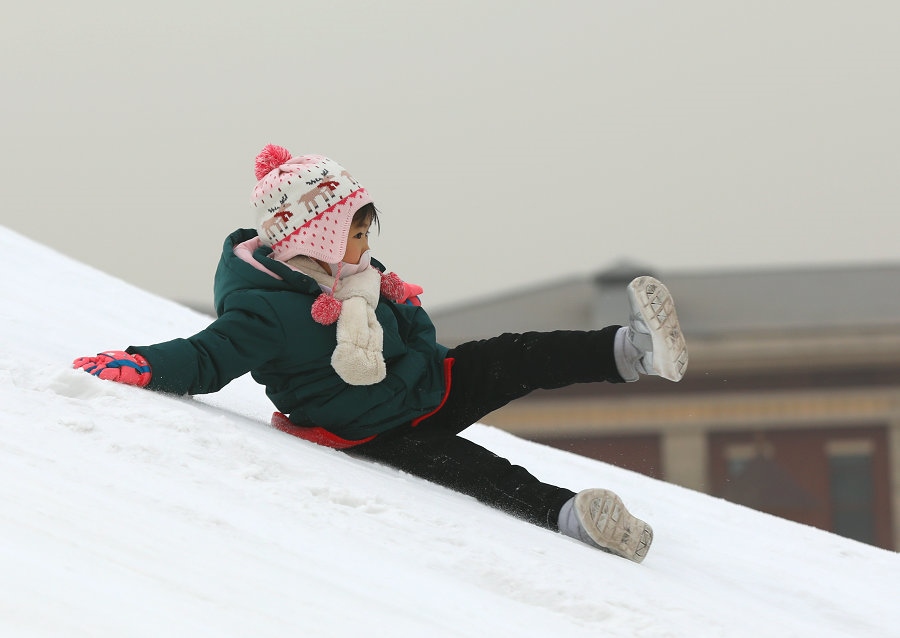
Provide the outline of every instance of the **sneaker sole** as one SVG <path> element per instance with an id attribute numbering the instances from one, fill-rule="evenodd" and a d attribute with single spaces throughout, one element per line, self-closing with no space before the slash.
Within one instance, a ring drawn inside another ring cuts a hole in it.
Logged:
<path id="1" fill-rule="evenodd" d="M 593 541 L 603 550 L 640 564 L 647 555 L 653 539 L 653 532 L 651 526 L 630 514 L 619 497 L 611 491 L 599 489 L 592 489 L 577 493 L 574 507 L 581 523 Z"/>
<path id="2" fill-rule="evenodd" d="M 688 356 L 686 344 L 677 316 L 673 299 L 667 288 L 655 278 L 648 276 L 642 276 L 633 280 L 627 288 L 632 308 L 636 308 L 650 331 L 653 347 L 653 366 L 659 376 L 675 382 L 682 380 L 688 364 Z"/>

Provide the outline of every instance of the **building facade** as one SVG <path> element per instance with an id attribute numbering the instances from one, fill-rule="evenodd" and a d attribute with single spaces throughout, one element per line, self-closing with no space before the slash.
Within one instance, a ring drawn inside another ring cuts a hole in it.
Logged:
<path id="1" fill-rule="evenodd" d="M 690 365 L 680 384 L 648 376 L 633 384 L 585 384 L 552 391 L 540 391 L 495 412 L 482 421 L 518 435 L 888 549 L 900 549 L 900 265 L 656 275 L 672 292 L 689 349 Z M 443 344 L 450 345 L 507 332 L 564 329 L 590 329 L 627 322 L 626 284 L 633 276 L 649 273 L 645 268 L 624 265 L 589 277 L 546 284 L 468 305 L 431 312 Z"/>

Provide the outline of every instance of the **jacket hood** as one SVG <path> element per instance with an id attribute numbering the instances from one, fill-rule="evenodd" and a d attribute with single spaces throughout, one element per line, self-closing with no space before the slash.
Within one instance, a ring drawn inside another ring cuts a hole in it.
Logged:
<path id="1" fill-rule="evenodd" d="M 311 277 L 295 270 L 272 256 L 273 249 L 259 242 L 252 242 L 253 248 L 252 255 L 245 254 L 243 258 L 235 253 L 235 248 L 259 238 L 256 229 L 238 229 L 230 234 L 225 240 L 214 280 L 214 302 L 217 315 L 224 313 L 225 302 L 228 296 L 239 291 L 290 291 L 317 296 L 322 292 L 320 285 Z M 383 272 L 385 267 L 373 258 L 371 264 Z"/>
<path id="2" fill-rule="evenodd" d="M 272 248 L 264 245 L 258 246 L 252 253 L 253 265 L 235 254 L 236 247 L 258 237 L 256 229 L 237 229 L 226 238 L 214 280 L 214 299 L 217 315 L 223 314 L 226 297 L 236 292 L 253 290 L 290 291 L 313 295 L 319 295 L 320 286 L 311 278 L 290 268 L 285 264 L 271 257 Z"/>

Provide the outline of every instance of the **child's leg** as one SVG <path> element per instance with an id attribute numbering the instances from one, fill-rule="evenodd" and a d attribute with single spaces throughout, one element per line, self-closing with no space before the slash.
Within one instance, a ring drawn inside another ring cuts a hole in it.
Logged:
<path id="1" fill-rule="evenodd" d="M 598 331 L 564 331 L 506 334 L 490 339 L 465 343 L 451 350 L 448 356 L 455 359 L 451 375 L 451 389 L 445 405 L 434 415 L 420 423 L 419 428 L 440 429 L 447 433 L 458 433 L 496 409 L 537 389 L 553 389 L 584 382 L 624 382 L 617 368 L 614 352 L 614 343 L 619 326 L 611 326 Z"/>
<path id="2" fill-rule="evenodd" d="M 538 388 L 552 389 L 580 382 L 601 381 L 622 382 L 614 360 L 613 345 L 618 325 L 595 332 L 562 331 L 543 333 L 505 334 L 492 339 L 462 344 L 448 354 L 455 359 L 451 375 L 451 389 L 444 406 L 436 413 L 405 432 L 388 433 L 373 441 L 348 450 L 350 454 L 382 462 L 478 499 L 484 503 L 546 528 L 557 530 L 561 507 L 576 494 L 567 489 L 543 483 L 524 469 L 474 443 L 456 435 L 492 411 Z"/>
<path id="3" fill-rule="evenodd" d="M 526 470 L 468 440 L 456 435 L 443 435 L 437 430 L 431 430 L 424 424 L 399 436 L 389 436 L 346 450 L 351 455 L 381 462 L 453 490 L 474 497 L 485 504 L 542 527 L 557 531 L 560 511 L 563 505 L 575 495 L 573 491 L 540 482 Z"/>

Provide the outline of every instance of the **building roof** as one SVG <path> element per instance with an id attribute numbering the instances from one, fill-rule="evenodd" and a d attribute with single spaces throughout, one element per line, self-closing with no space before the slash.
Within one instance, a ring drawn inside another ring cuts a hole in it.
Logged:
<path id="1" fill-rule="evenodd" d="M 662 273 L 627 263 L 594 274 L 554 281 L 430 313 L 437 328 L 439 340 L 449 347 L 473 339 L 488 338 L 504 332 L 544 331 L 560 329 L 588 330 L 627 322 L 628 308 L 624 287 L 635 275 L 652 274 L 665 283 L 675 298 L 681 326 L 691 348 L 692 366 L 698 353 L 709 364 L 732 362 L 736 356 L 749 363 L 756 357 L 768 367 L 780 354 L 792 361 L 799 357 L 826 356 L 830 348 L 844 359 L 858 350 L 862 361 L 881 358 L 882 362 L 900 362 L 900 264 Z"/>
<path id="2" fill-rule="evenodd" d="M 640 274 L 652 274 L 664 282 L 675 297 L 679 316 L 685 335 L 707 336 L 744 331 L 786 331 L 808 329 L 860 328 L 893 326 L 900 329 L 900 264 L 812 268 L 739 270 L 711 272 L 656 273 L 651 269 L 627 265 L 599 272 L 592 276 L 565 279 L 516 290 L 485 300 L 479 300 L 431 313 L 442 339 L 451 341 L 490 336 L 505 331 L 568 329 L 591 329 L 627 321 L 628 309 L 624 289 L 630 279 Z"/>

